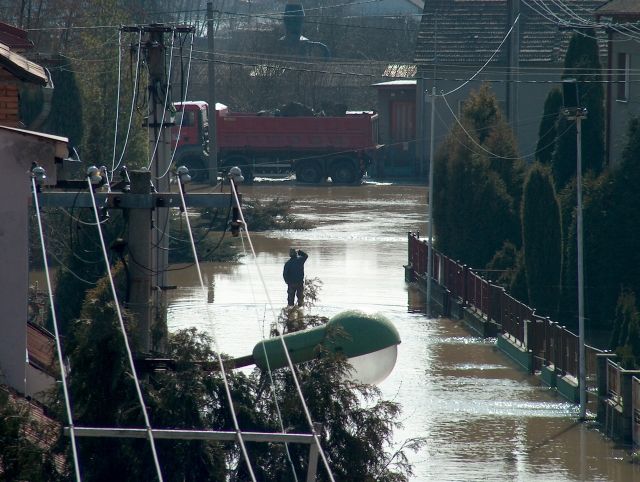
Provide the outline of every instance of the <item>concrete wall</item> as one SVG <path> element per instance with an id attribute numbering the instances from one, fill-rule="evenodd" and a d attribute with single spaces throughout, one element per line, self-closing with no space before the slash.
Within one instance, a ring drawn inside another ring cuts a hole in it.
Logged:
<path id="1" fill-rule="evenodd" d="M 50 173 L 55 173 L 54 155 L 55 145 L 37 138 L 12 131 L 0 130 L 0 210 L 0 252 L 3 260 L 0 272 L 0 330 L 0 383 L 6 383 L 23 394 L 28 384 L 27 377 L 28 366 L 26 354 L 27 338 L 26 324 L 28 313 L 28 257 L 29 237 L 28 226 L 31 191 L 31 181 L 29 172 L 32 161 L 37 161 Z"/>
<path id="2" fill-rule="evenodd" d="M 614 167 L 620 163 L 620 157 L 625 144 L 628 124 L 631 117 L 640 115 L 640 86 L 634 81 L 636 69 L 640 69 L 640 42 L 630 40 L 626 37 L 615 35 L 611 44 L 611 68 L 617 69 L 618 54 L 623 53 L 629 54 L 630 70 L 629 93 L 628 100 L 617 99 L 617 83 L 608 84 L 607 94 L 611 96 L 607 102 L 611 110 L 608 132 L 610 144 L 609 149 L 609 164 Z M 617 81 L 617 77 L 614 73 L 613 81 Z"/>
<path id="3" fill-rule="evenodd" d="M 520 82 L 512 84 L 512 88 L 518 88 L 518 97 L 517 117 L 508 121 L 517 139 L 520 155 L 528 162 L 532 162 L 535 157 L 539 126 L 543 113 L 544 102 L 550 90 L 555 86 L 560 87 L 560 66 L 549 66 L 548 75 L 553 72 L 556 76 L 557 84 L 544 82 L 537 83 L 541 76 L 526 73 L 527 64 L 520 64 L 524 72 L 518 78 Z M 506 107 L 506 98 L 507 94 L 504 76 L 500 73 L 504 68 L 487 69 L 462 88 L 446 96 L 446 102 L 439 94 L 436 100 L 436 109 L 434 126 L 435 152 L 456 122 L 453 113 L 458 117 L 462 102 L 468 98 L 472 90 L 478 91 L 484 81 L 488 81 L 500 104 L 505 119 L 507 118 Z M 430 113 L 431 105 L 424 90 L 431 92 L 433 84 L 432 78 L 447 80 L 436 80 L 436 94 L 447 93 L 459 87 L 475 72 L 465 68 L 446 66 L 446 72 L 436 66 L 435 70 L 422 70 L 418 75 L 426 80 L 419 81 L 417 92 L 417 115 L 421 115 L 423 120 L 417 124 L 424 136 L 425 144 L 422 148 L 428 155 L 430 139 Z M 420 147 L 417 152 L 421 152 Z"/>

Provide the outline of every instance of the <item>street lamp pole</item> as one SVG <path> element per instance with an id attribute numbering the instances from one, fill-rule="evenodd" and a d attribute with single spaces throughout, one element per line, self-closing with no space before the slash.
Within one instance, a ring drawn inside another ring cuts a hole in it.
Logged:
<path id="1" fill-rule="evenodd" d="M 427 300 L 426 307 L 427 317 L 431 317 L 431 300 L 433 261 L 433 186 L 434 164 L 434 128 L 435 112 L 436 88 L 434 84 L 432 89 L 431 102 L 430 142 L 430 148 L 428 188 L 428 244 L 427 267 Z"/>
<path id="2" fill-rule="evenodd" d="M 583 232 L 582 193 L 582 171 L 581 120 L 586 117 L 586 110 L 582 109 L 579 106 L 576 111 L 577 172 L 576 177 L 577 201 L 577 250 L 578 282 L 579 350 L 579 377 L 580 399 L 580 419 L 586 419 L 586 405 L 587 401 L 586 382 L 585 338 L 584 319 L 584 277 L 583 254 Z"/>
<path id="3" fill-rule="evenodd" d="M 584 276 L 583 253 L 583 222 L 582 175 L 582 128 L 581 124 L 582 120 L 587 118 L 587 109 L 580 106 L 577 78 L 563 79 L 563 113 L 569 120 L 576 120 L 576 175 L 577 209 L 576 217 L 577 221 L 577 247 L 578 303 L 579 359 L 578 375 L 580 406 L 580 419 L 584 420 L 586 416 L 587 393 L 586 378 L 585 336 L 584 319 Z"/>

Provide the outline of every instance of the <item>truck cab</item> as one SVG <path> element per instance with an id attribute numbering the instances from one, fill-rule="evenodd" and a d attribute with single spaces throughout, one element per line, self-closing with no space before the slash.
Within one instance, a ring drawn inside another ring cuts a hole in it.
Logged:
<path id="1" fill-rule="evenodd" d="M 172 128 L 172 149 L 176 149 L 174 159 L 175 165 L 184 165 L 188 167 L 193 179 L 197 181 L 203 181 L 209 178 L 209 136 L 208 103 L 203 101 L 175 102 L 176 116 L 175 124 Z"/>

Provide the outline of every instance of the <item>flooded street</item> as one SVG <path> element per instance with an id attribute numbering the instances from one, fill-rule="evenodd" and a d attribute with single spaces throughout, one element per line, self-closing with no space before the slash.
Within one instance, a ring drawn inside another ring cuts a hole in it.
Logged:
<path id="1" fill-rule="evenodd" d="M 315 312 L 329 317 L 348 308 L 382 313 L 395 323 L 402 339 L 394 372 L 380 386 L 385 398 L 400 402 L 404 427 L 395 434 L 397 444 L 410 437 L 426 437 L 426 445 L 417 453 L 409 453 L 417 481 L 640 481 L 640 469 L 628 463 L 628 452 L 605 439 L 592 425 L 575 423 L 578 410 L 516 367 L 494 347 L 494 341 L 472 337 L 459 322 L 443 319 L 429 319 L 423 314 L 424 296 L 405 284 L 403 266 L 407 261 L 407 231 L 426 232 L 426 188 L 393 184 L 371 184 L 355 187 L 300 187 L 286 182 L 242 186 L 241 192 L 249 199 L 293 199 L 293 214 L 311 222 L 316 227 L 307 231 L 250 233 L 257 253 L 258 270 L 250 253 L 234 264 L 203 264 L 206 283 L 211 287 L 208 302 L 204 300 L 194 268 L 170 272 L 169 283 L 179 286 L 171 295 L 168 318 L 170 331 L 193 326 L 212 333 L 223 351 L 233 356 L 249 355 L 286 301 L 286 287 L 281 277 L 290 246 L 308 252 L 306 278 L 318 278 L 323 282 Z"/>

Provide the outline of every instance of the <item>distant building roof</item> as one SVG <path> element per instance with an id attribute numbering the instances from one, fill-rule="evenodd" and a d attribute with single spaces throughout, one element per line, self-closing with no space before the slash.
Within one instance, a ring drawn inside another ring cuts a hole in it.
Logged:
<path id="1" fill-rule="evenodd" d="M 13 50 L 25 50 L 33 47 L 33 43 L 28 39 L 26 31 L 0 21 L 0 42 L 8 46 Z"/>
<path id="2" fill-rule="evenodd" d="M 43 85 L 47 85 L 48 81 L 48 76 L 44 68 L 35 63 L 30 61 L 21 55 L 15 52 L 6 44 L 0 43 L 0 65 L 16 77 L 25 82 L 33 83 Z"/>
<path id="3" fill-rule="evenodd" d="M 596 14 L 599 16 L 610 16 L 618 18 L 622 18 L 628 20 L 640 20 L 640 2 L 637 0 L 612 0 L 596 10 Z"/>
<path id="4" fill-rule="evenodd" d="M 417 73 L 417 66 L 414 64 L 391 64 L 386 67 L 382 77 L 395 78 L 415 78 Z"/>
<path id="5" fill-rule="evenodd" d="M 396 80 L 371 84 L 375 87 L 380 88 L 386 88 L 403 87 L 401 86 L 408 87 L 414 87 L 417 85 L 417 81 L 414 79 L 406 79 L 404 80 Z"/>
<path id="6" fill-rule="evenodd" d="M 438 63 L 458 65 L 462 64 L 475 65 L 483 63 L 495 52 L 511 26 L 513 21 L 509 19 L 509 0 L 431 0 L 426 2 L 416 46 L 415 62 L 419 65 Z M 536 11 L 522 2 L 520 12 L 519 26 L 520 38 L 520 62 L 559 62 L 563 59 L 572 31 L 560 28 L 551 13 L 546 13 L 533 5 Z M 602 4 L 602 0 L 565 0 L 562 5 L 584 18 L 593 18 L 595 9 Z M 560 18 L 575 23 L 575 18 L 571 17 L 554 2 L 549 2 L 544 5 Z M 508 50 L 504 44 L 502 49 L 493 59 L 493 63 L 506 63 Z"/>
<path id="7" fill-rule="evenodd" d="M 33 400 L 24 398 L 12 389 L 4 385 L 0 385 L 0 391 L 6 394 L 8 403 L 22 412 L 27 414 L 28 419 L 28 423 L 24 424 L 22 428 L 25 438 L 43 450 L 51 450 L 57 442 L 60 429 L 60 423 L 48 416 L 44 407 Z M 57 453 L 54 457 L 54 463 L 58 472 L 62 473 L 65 469 L 66 465 L 66 461 L 64 456 Z M 2 467 L 0 467 L 0 474 L 2 474 Z"/>

